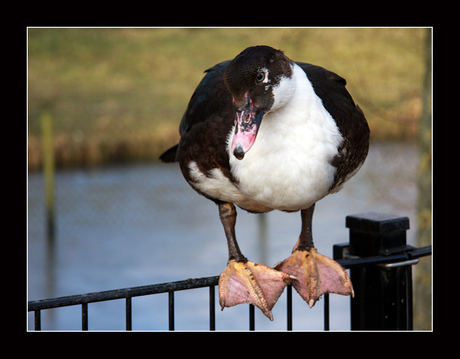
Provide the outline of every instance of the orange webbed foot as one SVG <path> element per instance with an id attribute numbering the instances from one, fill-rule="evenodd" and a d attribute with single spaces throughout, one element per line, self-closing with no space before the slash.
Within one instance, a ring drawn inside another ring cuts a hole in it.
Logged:
<path id="1" fill-rule="evenodd" d="M 352 283 L 346 271 L 335 261 L 316 252 L 316 247 L 309 250 L 295 250 L 290 257 L 276 265 L 275 269 L 279 270 L 297 278 L 297 281 L 293 282 L 293 286 L 305 301 L 309 304 L 310 308 L 316 303 L 323 294 L 330 293 L 335 293 L 343 295 L 354 295 Z"/>
<path id="2" fill-rule="evenodd" d="M 269 319 L 273 321 L 273 316 L 271 311 L 286 286 L 297 280 L 288 274 L 287 274 L 264 265 L 255 263 L 248 261 L 246 263 L 230 260 L 226 268 L 220 276 L 219 283 L 219 289 L 220 303 L 222 310 L 226 307 L 230 307 L 239 304 L 246 303 L 250 303 L 258 307 Z"/>

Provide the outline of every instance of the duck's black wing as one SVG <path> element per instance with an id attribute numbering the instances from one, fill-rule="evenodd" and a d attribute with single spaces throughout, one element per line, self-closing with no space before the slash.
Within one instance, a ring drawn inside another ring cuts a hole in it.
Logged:
<path id="1" fill-rule="evenodd" d="M 188 163 L 195 162 L 201 172 L 207 174 L 214 168 L 219 168 L 225 176 L 234 181 L 230 171 L 228 154 L 226 148 L 227 137 L 233 126 L 235 115 L 235 110 L 232 103 L 232 97 L 225 84 L 223 76 L 226 67 L 230 61 L 224 61 L 205 71 L 206 74 L 195 90 L 181 121 L 179 129 L 181 137 L 179 144 L 165 152 L 160 158 L 164 162 L 179 161 L 182 172 L 187 181 L 193 185 L 193 181 L 189 174 Z"/>
<path id="2" fill-rule="evenodd" d="M 230 60 L 220 63 L 204 71 L 206 74 L 198 85 L 190 99 L 189 103 L 180 123 L 179 130 L 181 137 L 187 137 L 192 128 L 197 125 L 201 128 L 204 122 L 208 122 L 217 116 L 223 117 L 227 118 L 232 111 L 231 100 L 231 95 L 225 85 L 223 78 L 224 71 Z M 178 155 L 179 143 L 163 153 L 159 158 L 164 162 L 174 162 L 179 160 Z"/>
<path id="3" fill-rule="evenodd" d="M 362 111 L 354 102 L 351 96 L 346 89 L 346 80 L 335 73 L 318 66 L 306 63 L 296 62 L 305 72 L 310 81 L 317 96 L 321 98 L 323 105 L 336 122 L 341 134 L 344 139 L 339 148 L 339 155 L 332 159 L 332 163 L 337 169 L 333 183 L 330 189 L 332 190 L 344 182 L 349 174 L 359 167 L 364 161 L 368 152 L 370 131 L 364 115 Z"/>

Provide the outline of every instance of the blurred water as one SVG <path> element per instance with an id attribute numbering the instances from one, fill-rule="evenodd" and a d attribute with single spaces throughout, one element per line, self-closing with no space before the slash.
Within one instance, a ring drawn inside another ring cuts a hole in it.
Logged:
<path id="1" fill-rule="evenodd" d="M 48 254 L 45 233 L 45 217 L 43 179 L 42 174 L 29 174 L 28 183 L 28 300 L 38 299 L 217 275 L 225 268 L 227 257 L 226 242 L 216 205 L 195 193 L 183 179 L 177 164 L 162 164 L 156 163 L 118 166 L 93 169 L 59 171 L 56 175 L 57 235 L 54 261 Z M 345 226 L 345 215 L 372 211 L 406 216 L 410 217 L 409 243 L 414 244 L 416 228 L 416 182 L 417 150 L 413 144 L 372 144 L 366 163 L 357 175 L 337 194 L 329 196 L 317 203 L 313 224 L 315 244 L 321 254 L 332 256 L 332 244 L 348 241 L 348 230 Z M 240 246 L 244 254 L 251 260 L 272 266 L 288 256 L 300 233 L 300 214 L 274 211 L 262 217 L 239 210 L 236 228 Z M 176 330 L 208 330 L 208 288 L 175 293 Z M 133 298 L 133 330 L 168 330 L 167 294 Z M 89 304 L 89 329 L 108 330 L 124 330 L 124 300 Z M 42 328 L 52 330 L 79 330 L 81 326 L 81 306 L 42 311 Z M 323 302 L 319 302 L 310 310 L 294 290 L 293 297 L 294 329 L 319 330 L 323 329 Z M 216 312 L 216 330 L 248 330 L 248 305 L 241 305 Z M 348 297 L 330 295 L 331 330 L 347 330 L 350 326 Z M 256 309 L 256 329 L 286 330 L 285 293 L 272 311 L 276 320 L 272 323 Z M 33 329 L 33 314 L 29 313 L 28 329 Z M 267 230 L 261 234 L 264 222 Z"/>

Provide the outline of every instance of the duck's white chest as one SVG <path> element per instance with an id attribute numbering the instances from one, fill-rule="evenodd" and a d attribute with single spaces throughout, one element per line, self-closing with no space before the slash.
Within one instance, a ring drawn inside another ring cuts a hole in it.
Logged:
<path id="1" fill-rule="evenodd" d="M 294 98 L 290 105 L 272 113 L 268 113 L 263 119 L 254 145 L 245 155 L 243 159 L 239 160 L 231 154 L 229 145 L 227 147 L 230 158 L 230 165 L 233 176 L 237 179 L 239 190 L 246 196 L 273 209 L 288 210 L 294 210 L 305 209 L 328 194 L 329 189 L 334 179 L 336 168 L 330 164 L 331 160 L 338 152 L 338 148 L 343 139 L 334 120 L 324 108 L 308 82 L 308 104 L 305 100 L 305 96 Z M 233 130 L 228 137 L 228 145 L 232 142 Z M 305 95 L 305 90 L 301 93 Z"/>
<path id="2" fill-rule="evenodd" d="M 336 168 L 331 165 L 330 161 L 337 153 L 337 149 L 341 139 L 340 133 L 332 128 L 326 128 L 310 123 L 297 124 L 293 127 L 288 124 L 268 123 L 272 119 L 266 118 L 260 129 L 255 144 L 241 161 L 230 155 L 230 164 L 233 176 L 237 179 L 239 190 L 248 197 L 273 209 L 288 210 L 294 210 L 305 209 L 328 194 L 329 189 L 333 181 Z"/>

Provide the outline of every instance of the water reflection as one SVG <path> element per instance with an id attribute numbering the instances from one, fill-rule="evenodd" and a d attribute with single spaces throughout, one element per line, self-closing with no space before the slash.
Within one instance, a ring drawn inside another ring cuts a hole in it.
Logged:
<path id="1" fill-rule="evenodd" d="M 39 174 L 29 174 L 28 221 L 28 299 L 31 300 L 200 277 L 217 275 L 224 269 L 227 259 L 227 246 L 216 206 L 208 200 L 198 195 L 186 184 L 177 165 L 143 164 L 80 170 L 59 171 L 56 175 L 56 242 L 54 246 L 47 246 L 45 212 L 43 196 L 43 177 Z M 417 152 L 414 145 L 400 144 L 372 144 L 366 163 L 356 177 L 351 180 L 340 193 L 328 196 L 316 205 L 313 227 L 315 242 L 319 252 L 332 257 L 332 244 L 348 241 L 348 232 L 345 226 L 345 215 L 373 211 L 408 216 L 411 221 L 408 242 L 414 245 L 415 225 Z M 241 249 L 248 259 L 272 266 L 288 256 L 300 232 L 300 213 L 273 212 L 263 215 L 253 215 L 239 209 L 236 230 Z M 180 293 L 176 299 L 177 329 L 208 329 L 207 289 L 190 294 Z M 133 298 L 133 329 L 167 330 L 167 298 L 160 296 Z M 124 329 L 124 306 L 115 301 L 89 305 L 89 329 Z M 42 329 L 78 330 L 81 324 L 80 307 L 43 311 Z M 294 294 L 294 329 L 322 329 L 322 302 L 311 310 Z M 240 306 L 216 312 L 217 329 L 247 329 L 247 306 Z M 331 295 L 331 329 L 349 329 L 349 298 Z M 273 323 L 256 313 L 256 327 L 262 329 L 286 329 L 284 294 L 273 311 L 275 318 Z M 33 315 L 29 315 L 29 328 L 33 328 Z"/>

